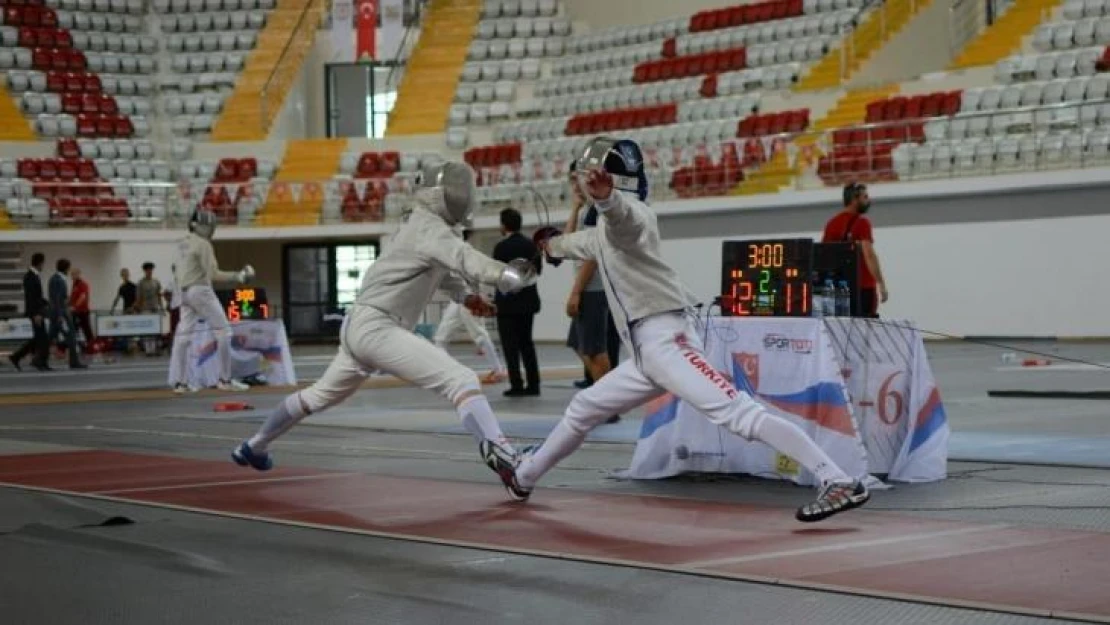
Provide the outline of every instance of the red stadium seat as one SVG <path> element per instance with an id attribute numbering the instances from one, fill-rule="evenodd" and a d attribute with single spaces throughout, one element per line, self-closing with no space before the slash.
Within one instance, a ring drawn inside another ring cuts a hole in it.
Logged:
<path id="1" fill-rule="evenodd" d="M 114 115 L 118 113 L 118 109 L 116 101 L 112 96 L 101 95 L 99 96 L 90 94 L 85 97 L 94 97 L 97 101 L 97 106 L 100 111 L 104 113 Z"/>
<path id="2" fill-rule="evenodd" d="M 81 110 L 82 112 L 91 113 L 97 113 L 101 112 L 100 105 L 100 100 L 99 96 L 92 94 L 85 94 L 82 96 L 78 96 L 82 101 Z"/>
<path id="3" fill-rule="evenodd" d="M 78 93 L 64 93 L 62 96 L 62 109 L 64 113 L 75 115 L 82 112 L 82 96 Z"/>
<path id="4" fill-rule="evenodd" d="M 78 180 L 89 182 L 97 180 L 98 174 L 95 165 L 91 160 L 85 159 L 78 160 L 77 173 Z"/>
<path id="5" fill-rule="evenodd" d="M 60 139 L 56 141 L 56 148 L 55 153 L 59 158 L 70 159 L 75 159 L 80 157 L 80 151 L 78 145 L 74 139 Z"/>

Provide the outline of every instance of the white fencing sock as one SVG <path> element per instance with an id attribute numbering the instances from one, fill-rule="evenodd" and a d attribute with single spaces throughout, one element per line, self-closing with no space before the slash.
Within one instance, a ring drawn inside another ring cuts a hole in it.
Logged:
<path id="1" fill-rule="evenodd" d="M 476 339 L 476 343 L 483 353 L 486 359 L 491 371 L 499 373 L 505 372 L 506 370 L 501 361 L 495 346 L 490 338 L 487 336 Z"/>
<path id="2" fill-rule="evenodd" d="M 566 419 L 562 419 L 556 426 L 538 450 L 525 458 L 517 469 L 516 474 L 520 486 L 524 488 L 532 488 L 538 480 L 552 468 L 575 451 L 586 440 L 586 434 L 577 432 L 569 426 Z"/>
<path id="3" fill-rule="evenodd" d="M 813 473 L 823 485 L 833 481 L 848 481 L 852 479 L 800 428 L 791 422 L 768 412 L 755 425 L 753 429 L 754 438 L 767 444 L 781 453 L 793 459 Z"/>
<path id="4" fill-rule="evenodd" d="M 270 443 L 290 429 L 307 416 L 299 396 L 299 392 L 288 396 L 273 409 L 257 433 L 247 443 L 255 453 L 265 453 Z"/>
<path id="5" fill-rule="evenodd" d="M 456 408 L 465 429 L 473 435 L 476 441 L 490 440 L 498 444 L 511 454 L 516 454 L 515 450 L 504 435 L 488 401 L 484 395 L 478 394 L 463 400 Z"/>

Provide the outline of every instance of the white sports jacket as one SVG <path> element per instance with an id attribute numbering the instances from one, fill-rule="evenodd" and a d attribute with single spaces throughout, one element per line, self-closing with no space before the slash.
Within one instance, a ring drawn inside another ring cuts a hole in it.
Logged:
<path id="1" fill-rule="evenodd" d="M 622 339 L 632 352 L 636 351 L 629 333 L 634 322 L 659 313 L 689 309 L 697 301 L 681 282 L 677 273 L 663 260 L 660 248 L 660 238 L 656 216 L 647 206 L 634 197 L 614 189 L 608 199 L 593 202 L 602 217 L 596 227 L 553 238 L 549 243 L 551 256 L 583 260 L 593 259 L 597 261 L 610 310 Z"/>
<path id="2" fill-rule="evenodd" d="M 444 210 L 442 192 L 438 189 L 420 189 L 416 193 L 414 209 L 392 238 L 383 256 L 376 260 L 365 275 L 355 304 L 356 308 L 371 307 L 399 319 L 402 325 L 409 329 L 414 328 L 437 289 L 444 289 L 457 302 L 462 302 L 468 294 L 477 291 L 476 284 L 496 285 L 506 265 L 483 254 L 462 240 L 440 216 Z"/>
<path id="3" fill-rule="evenodd" d="M 212 244 L 209 240 L 190 231 L 185 237 L 178 242 L 178 259 L 176 263 L 176 273 L 175 277 L 178 287 L 183 291 L 195 285 L 212 286 L 212 282 L 236 282 L 238 278 L 238 271 L 220 271 Z"/>

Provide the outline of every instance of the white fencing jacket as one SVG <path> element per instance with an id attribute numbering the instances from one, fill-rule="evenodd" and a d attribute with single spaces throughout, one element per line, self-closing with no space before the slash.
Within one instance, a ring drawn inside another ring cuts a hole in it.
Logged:
<path id="1" fill-rule="evenodd" d="M 209 240 L 190 231 L 178 244 L 178 258 L 174 277 L 179 288 L 183 291 L 192 286 L 201 285 L 211 287 L 213 282 L 233 282 L 238 281 L 238 271 L 223 271 L 219 268 L 212 244 Z"/>
<path id="2" fill-rule="evenodd" d="M 397 318 L 406 329 L 414 328 L 437 290 L 444 289 L 454 301 L 461 303 L 467 295 L 477 291 L 477 284 L 496 285 L 506 265 L 483 254 L 461 239 L 443 219 L 444 209 L 442 193 L 437 189 L 421 189 L 416 193 L 414 209 L 392 238 L 386 251 L 366 272 L 355 306 L 373 308 Z"/>
<path id="3" fill-rule="evenodd" d="M 632 352 L 637 351 L 631 341 L 631 327 L 635 322 L 659 313 L 687 310 L 697 302 L 681 282 L 677 272 L 663 260 L 657 218 L 652 210 L 633 196 L 614 189 L 607 200 L 593 201 L 601 216 L 596 227 L 552 238 L 549 244 L 551 256 L 581 260 L 596 260 L 612 315 L 621 337 Z"/>

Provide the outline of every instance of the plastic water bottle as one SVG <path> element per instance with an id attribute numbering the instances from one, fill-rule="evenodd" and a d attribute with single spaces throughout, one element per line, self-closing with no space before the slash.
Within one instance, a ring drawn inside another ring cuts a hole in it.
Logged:
<path id="1" fill-rule="evenodd" d="M 811 283 L 813 289 L 811 315 L 813 317 L 820 317 L 824 316 L 824 298 L 823 289 L 818 282 L 816 274 L 812 274 Z"/>
<path id="2" fill-rule="evenodd" d="M 836 290 L 832 278 L 826 278 L 824 285 L 823 301 L 824 307 L 823 316 L 834 317 L 837 313 Z"/>
<path id="3" fill-rule="evenodd" d="M 848 317 L 851 315 L 850 304 L 850 290 L 846 281 L 842 280 L 837 284 L 836 295 L 836 315 L 839 317 Z"/>

